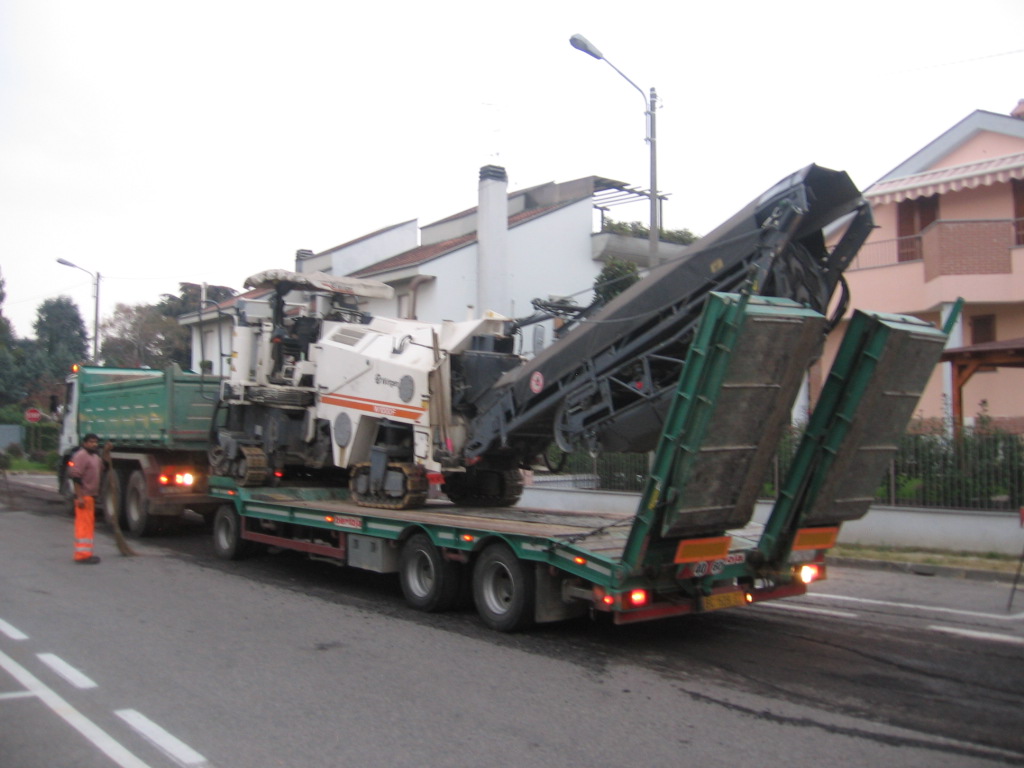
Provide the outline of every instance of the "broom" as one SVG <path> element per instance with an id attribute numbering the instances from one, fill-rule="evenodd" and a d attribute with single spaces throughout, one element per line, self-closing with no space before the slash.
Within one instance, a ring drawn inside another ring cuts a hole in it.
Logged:
<path id="1" fill-rule="evenodd" d="M 105 502 L 104 512 L 112 527 L 117 547 L 122 556 L 134 556 L 138 554 L 129 545 L 122 533 L 119 520 L 120 496 L 120 484 L 115 481 L 111 487 L 111 479 L 114 474 L 111 459 L 112 443 L 108 441 L 104 446 L 102 457 L 105 470 L 101 483 L 100 496 Z"/>

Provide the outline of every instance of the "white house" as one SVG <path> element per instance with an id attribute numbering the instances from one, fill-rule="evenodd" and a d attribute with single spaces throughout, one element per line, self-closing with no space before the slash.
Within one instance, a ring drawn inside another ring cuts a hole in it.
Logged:
<path id="1" fill-rule="evenodd" d="M 646 239 L 595 232 L 595 209 L 603 215 L 609 207 L 645 198 L 645 194 L 621 182 L 594 176 L 561 183 L 551 182 L 509 193 L 505 168 L 485 165 L 480 171 L 478 206 L 421 227 L 416 220 L 402 222 L 318 253 L 302 249 L 296 254 L 295 271 L 374 279 L 395 288 L 395 299 L 370 299 L 365 307 L 374 314 L 436 322 L 479 316 L 489 311 L 515 319 L 534 314 L 532 300 L 570 297 L 584 307 L 591 301 L 594 280 L 611 256 L 646 267 L 679 255 L 684 246 L 660 242 L 656 255 L 651 253 Z M 230 355 L 231 318 L 243 311 L 251 318 L 258 304 L 267 304 L 259 295 L 243 295 L 240 302 L 227 302 L 225 307 L 183 317 L 181 322 L 193 328 L 193 368 L 198 370 L 199 360 L 211 360 L 215 374 L 227 371 L 219 362 Z M 529 356 L 551 341 L 551 321 L 526 328 L 518 348 Z M 295 305 L 306 304 L 302 297 L 294 296 Z"/>

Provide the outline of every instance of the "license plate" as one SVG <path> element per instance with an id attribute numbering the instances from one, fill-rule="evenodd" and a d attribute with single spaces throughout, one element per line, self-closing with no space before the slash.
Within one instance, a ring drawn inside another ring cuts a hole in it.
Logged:
<path id="1" fill-rule="evenodd" d="M 745 595 L 740 589 L 736 591 L 714 594 L 704 597 L 703 602 L 703 611 L 709 611 L 741 606 L 745 604 Z"/>

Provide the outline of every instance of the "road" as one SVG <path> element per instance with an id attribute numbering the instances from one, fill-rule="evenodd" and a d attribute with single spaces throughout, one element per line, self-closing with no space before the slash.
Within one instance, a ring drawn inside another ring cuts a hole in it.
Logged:
<path id="1" fill-rule="evenodd" d="M 485 630 L 469 608 L 446 615 L 420 614 L 405 607 L 395 578 L 345 569 L 284 553 L 231 564 L 216 559 L 198 523 L 136 545 L 139 557 L 121 558 L 105 528 L 99 530 L 97 567 L 71 563 L 71 522 L 55 504 L 18 496 L 0 511 L 0 762 L 6 766 L 245 766 L 368 766 L 733 765 L 737 764 L 955 766 L 1024 765 L 1024 595 L 1012 615 L 1005 613 L 1008 585 L 836 567 L 806 598 L 618 629 L 585 621 L 542 626 L 527 634 L 503 635 Z"/>

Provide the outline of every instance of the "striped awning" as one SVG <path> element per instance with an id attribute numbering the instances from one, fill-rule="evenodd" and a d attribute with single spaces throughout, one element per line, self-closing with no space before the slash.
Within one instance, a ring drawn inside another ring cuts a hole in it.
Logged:
<path id="1" fill-rule="evenodd" d="M 866 190 L 864 195 L 875 206 L 939 194 L 1007 182 L 1012 179 L 1024 179 L 1024 152 L 933 170 L 908 176 L 880 181 Z"/>

